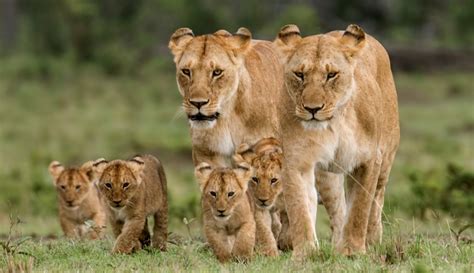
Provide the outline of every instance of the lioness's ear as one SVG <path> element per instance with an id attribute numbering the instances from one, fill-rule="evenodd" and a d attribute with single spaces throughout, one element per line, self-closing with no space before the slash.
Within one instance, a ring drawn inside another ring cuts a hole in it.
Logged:
<path id="1" fill-rule="evenodd" d="M 299 28 L 295 25 L 294 24 L 290 24 L 282 27 L 279 32 L 276 39 L 275 38 L 274 44 L 281 49 L 283 53 L 287 53 L 297 45 L 301 40 L 301 36 Z"/>
<path id="2" fill-rule="evenodd" d="M 211 166 L 206 162 L 202 162 L 196 166 L 195 169 L 195 175 L 199 184 L 201 192 L 202 192 L 213 170 Z"/>
<path id="3" fill-rule="evenodd" d="M 137 179 L 138 184 L 140 184 L 142 180 L 142 174 L 145 167 L 145 162 L 141 156 L 134 156 L 133 158 L 127 161 L 127 165 Z"/>
<path id="4" fill-rule="evenodd" d="M 365 33 L 363 29 L 357 25 L 353 24 L 352 24 L 348 26 L 340 39 L 340 43 L 344 45 L 347 49 L 345 51 L 351 56 L 355 55 L 358 52 L 365 46 L 366 41 L 366 37 Z"/>
<path id="5" fill-rule="evenodd" d="M 194 35 L 191 29 L 187 28 L 180 28 L 174 32 L 170 39 L 168 47 L 169 47 L 172 53 L 175 57 L 181 54 L 185 47 L 188 43 L 190 41 L 194 38 Z"/>
<path id="6" fill-rule="evenodd" d="M 228 42 L 231 47 L 236 50 L 238 50 L 242 53 L 243 53 L 248 49 L 250 48 L 250 44 L 252 39 L 252 35 L 250 31 L 246 28 L 242 27 L 238 29 L 238 30 L 235 34 L 230 37 L 229 38 Z"/>
<path id="7" fill-rule="evenodd" d="M 65 169 L 63 165 L 60 162 L 56 161 L 52 161 L 49 166 L 48 170 L 53 179 L 53 183 L 56 183 L 56 181 L 64 170 Z"/>

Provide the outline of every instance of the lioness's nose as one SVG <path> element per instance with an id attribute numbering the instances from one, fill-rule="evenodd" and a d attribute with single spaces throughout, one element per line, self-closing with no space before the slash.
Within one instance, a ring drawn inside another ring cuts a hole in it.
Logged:
<path id="1" fill-rule="evenodd" d="M 314 115 L 315 114 L 325 106 L 323 105 L 315 107 L 311 107 L 307 106 L 304 105 L 304 109 L 305 109 L 309 112 Z"/>
<path id="2" fill-rule="evenodd" d="M 207 104 L 210 101 L 208 100 L 189 100 L 189 103 L 193 105 L 198 109 L 199 109 L 203 106 Z"/>

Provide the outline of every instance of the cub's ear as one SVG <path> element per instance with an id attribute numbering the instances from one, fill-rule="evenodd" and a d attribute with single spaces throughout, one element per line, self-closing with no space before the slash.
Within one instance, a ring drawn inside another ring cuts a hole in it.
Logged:
<path id="1" fill-rule="evenodd" d="M 250 145 L 246 143 L 241 143 L 243 144 L 239 145 L 234 156 L 233 155 L 233 160 L 236 162 L 240 160 L 243 160 L 250 164 L 251 164 L 253 160 L 256 156 L 256 154 Z"/>
<path id="2" fill-rule="evenodd" d="M 93 181 L 97 178 L 97 174 L 95 170 L 94 169 L 94 165 L 95 163 L 105 161 L 105 159 L 103 158 L 99 158 L 99 159 L 92 161 L 88 161 L 83 164 L 82 165 L 80 168 L 84 173 L 86 175 L 90 182 L 95 182 Z"/>
<path id="3" fill-rule="evenodd" d="M 299 28 L 295 25 L 294 24 L 290 24 L 282 27 L 275 40 L 274 39 L 274 44 L 284 53 L 282 54 L 288 55 L 291 51 L 301 40 L 302 39 Z"/>
<path id="4" fill-rule="evenodd" d="M 340 43 L 346 47 L 346 48 L 345 52 L 351 57 L 358 53 L 365 46 L 366 42 L 366 37 L 365 33 L 363 29 L 357 25 L 353 24 L 352 24 L 348 26 L 340 39 Z"/>
<path id="5" fill-rule="evenodd" d="M 242 54 L 246 52 L 250 47 L 251 42 L 252 38 L 252 34 L 251 33 L 247 28 L 242 27 L 237 30 L 237 32 L 233 35 L 231 35 L 228 39 L 227 43 L 231 46 L 231 48 Z"/>
<path id="6" fill-rule="evenodd" d="M 180 55 L 184 49 L 185 47 L 194 37 L 193 31 L 189 28 L 178 28 L 173 34 L 170 38 L 170 40 L 168 46 L 175 57 Z M 175 60 L 176 62 L 176 57 Z"/>
<path id="7" fill-rule="evenodd" d="M 145 163 L 144 159 L 140 156 L 134 156 L 133 158 L 127 161 L 127 165 L 128 167 L 133 173 L 137 178 L 138 183 L 141 183 L 142 179 L 141 179 L 143 171 L 145 167 Z"/>
<path id="8" fill-rule="evenodd" d="M 107 161 L 103 158 L 98 158 L 100 159 L 95 160 L 92 165 L 92 171 L 94 172 L 94 176 L 98 178 L 101 176 L 107 166 L 109 162 Z"/>
<path id="9" fill-rule="evenodd" d="M 49 165 L 48 170 L 53 179 L 53 182 L 56 183 L 56 181 L 64 170 L 66 169 L 64 167 L 60 162 L 56 161 L 52 161 Z"/>
<path id="10" fill-rule="evenodd" d="M 227 37 L 231 37 L 232 35 L 231 33 L 226 30 L 222 29 L 217 31 L 214 33 L 214 35 Z"/>
<path id="11" fill-rule="evenodd" d="M 196 166 L 195 169 L 195 175 L 199 184 L 201 192 L 204 190 L 206 184 L 209 179 L 211 172 L 212 174 L 213 169 L 210 164 L 209 164 L 206 162 L 202 162 Z"/>
<path id="12" fill-rule="evenodd" d="M 242 158 L 239 159 L 240 155 L 235 155 L 234 158 L 236 166 L 234 169 L 234 171 L 237 177 L 237 179 L 243 191 L 247 191 L 248 182 L 250 179 L 252 175 L 252 168 L 250 164 L 249 164 Z"/>

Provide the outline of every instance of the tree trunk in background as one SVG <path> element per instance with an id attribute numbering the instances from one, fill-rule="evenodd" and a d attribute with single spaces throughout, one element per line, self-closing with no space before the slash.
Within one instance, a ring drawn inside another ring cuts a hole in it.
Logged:
<path id="1" fill-rule="evenodd" d="M 16 0 L 0 0 L 0 20 L 1 24 L 0 29 L 0 45 L 3 52 L 9 52 L 14 48 L 16 40 L 17 20 L 17 13 L 16 4 L 17 6 Z"/>

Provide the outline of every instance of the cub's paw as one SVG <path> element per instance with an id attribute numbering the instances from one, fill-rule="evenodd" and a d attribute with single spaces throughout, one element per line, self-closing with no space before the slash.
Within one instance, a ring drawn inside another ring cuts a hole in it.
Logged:
<path id="1" fill-rule="evenodd" d="M 130 254 L 142 248 L 142 246 L 139 240 L 133 240 L 129 241 L 121 240 L 120 242 L 118 239 L 112 251 L 113 254 Z"/>

